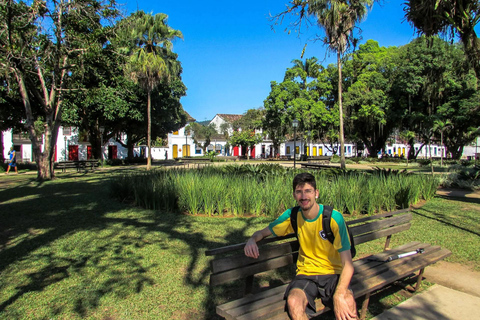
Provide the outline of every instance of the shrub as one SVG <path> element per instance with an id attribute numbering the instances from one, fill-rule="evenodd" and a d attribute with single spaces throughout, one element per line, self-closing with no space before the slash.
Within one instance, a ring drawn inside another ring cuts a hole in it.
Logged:
<path id="1" fill-rule="evenodd" d="M 195 214 L 219 215 L 232 214 L 236 216 L 250 215 L 274 217 L 286 209 L 295 205 L 290 184 L 295 174 L 306 170 L 287 169 L 277 164 L 267 164 L 251 165 L 243 165 L 211 166 L 195 170 L 178 169 L 162 170 L 119 176 L 112 179 L 111 194 L 122 201 L 128 201 L 140 206 L 151 209 L 158 209 Z M 330 170 L 312 171 L 316 178 L 319 191 L 319 203 L 331 205 L 341 212 L 351 214 L 370 214 L 403 208 L 422 200 L 432 198 L 438 186 L 438 180 L 430 175 L 415 175 L 393 170 L 379 170 L 368 172 L 347 171 L 335 168 Z"/>

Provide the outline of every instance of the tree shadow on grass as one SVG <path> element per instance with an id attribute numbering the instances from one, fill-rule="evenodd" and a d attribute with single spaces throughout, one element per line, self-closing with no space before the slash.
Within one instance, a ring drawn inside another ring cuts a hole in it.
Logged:
<path id="1" fill-rule="evenodd" d="M 118 300 L 126 299 L 136 293 L 141 293 L 146 287 L 161 286 L 153 270 L 163 269 L 162 262 L 154 261 L 142 253 L 142 249 L 153 246 L 154 250 L 175 250 L 168 241 L 178 240 L 187 248 L 178 254 L 189 257 L 183 280 L 178 286 L 185 285 L 196 290 L 207 290 L 210 269 L 204 255 L 205 250 L 245 240 L 244 231 L 250 224 L 242 220 L 242 228 L 233 230 L 224 238 L 210 238 L 197 230 L 193 217 L 133 208 L 109 198 L 109 181 L 111 173 L 101 172 L 93 174 L 64 174 L 52 182 L 36 183 L 33 178 L 23 179 L 14 186 L 0 190 L 0 273 L 4 276 L 8 274 L 9 280 L 2 283 L 3 289 L 9 288 L 0 300 L 0 314 L 12 310 L 19 301 L 31 293 L 42 292 L 41 300 L 69 300 L 64 303 L 48 303 L 48 315 L 60 315 L 73 311 L 82 318 L 90 315 L 98 310 L 102 297 L 114 295 Z M 207 320 L 216 318 L 214 303 L 207 294 L 203 303 L 205 310 L 200 311 Z M 227 219 L 210 219 L 208 223 L 217 224 Z M 231 292 L 237 291 L 232 287 Z"/>
<path id="2" fill-rule="evenodd" d="M 463 227 L 459 225 L 459 221 L 454 217 L 448 215 L 448 211 L 447 214 L 435 212 L 436 211 L 429 210 L 424 207 L 422 207 L 422 208 L 411 211 L 415 214 L 423 217 L 429 219 L 437 221 L 443 224 L 472 234 L 480 237 L 480 233 L 477 231 L 471 230 L 467 228 Z M 421 213 L 421 211 L 424 211 L 428 213 L 428 214 Z"/>

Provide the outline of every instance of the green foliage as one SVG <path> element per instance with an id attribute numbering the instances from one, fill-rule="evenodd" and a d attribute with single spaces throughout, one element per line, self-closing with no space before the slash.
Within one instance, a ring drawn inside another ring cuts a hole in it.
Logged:
<path id="1" fill-rule="evenodd" d="M 468 168 L 463 167 L 450 173 L 442 182 L 442 186 L 448 188 L 458 188 L 472 190 L 476 190 L 480 189 L 480 168 L 476 167 Z"/>
<path id="2" fill-rule="evenodd" d="M 291 186 L 284 181 L 291 181 L 299 171 L 277 165 L 262 164 L 258 165 L 241 165 L 211 166 L 197 170 L 161 170 L 154 173 L 119 177 L 114 179 L 112 186 L 113 194 L 123 201 L 130 201 L 137 205 L 148 208 L 157 208 L 163 206 L 162 201 L 168 201 L 165 206 L 172 210 L 194 214 L 246 216 L 250 215 L 275 217 L 286 209 L 295 205 L 291 192 Z M 430 175 L 415 175 L 393 170 L 376 170 L 370 173 L 333 169 L 312 172 L 316 176 L 319 193 L 319 203 L 332 205 L 343 213 L 352 214 L 370 214 L 404 208 L 417 203 L 422 199 L 428 200 L 434 196 L 439 181 Z"/>

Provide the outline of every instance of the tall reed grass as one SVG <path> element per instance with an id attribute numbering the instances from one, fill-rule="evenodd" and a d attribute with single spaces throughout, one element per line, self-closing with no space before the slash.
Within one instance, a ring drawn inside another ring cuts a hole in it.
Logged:
<path id="1" fill-rule="evenodd" d="M 299 170 L 288 169 L 265 165 L 260 166 L 242 165 L 234 166 L 216 167 L 212 166 L 196 170 L 175 169 L 125 175 L 113 178 L 111 188 L 112 195 L 120 200 L 132 202 L 136 205 L 150 209 L 182 212 L 191 214 L 249 216 L 267 216 L 274 217 L 295 204 L 292 194 L 291 182 Z M 392 211 L 399 208 L 405 208 L 422 200 L 428 200 L 434 197 L 439 181 L 430 175 L 395 174 L 391 172 L 335 171 L 324 170 L 312 172 L 316 177 L 319 194 L 318 203 L 331 205 L 338 210 L 347 214 L 373 214 L 385 211 Z"/>

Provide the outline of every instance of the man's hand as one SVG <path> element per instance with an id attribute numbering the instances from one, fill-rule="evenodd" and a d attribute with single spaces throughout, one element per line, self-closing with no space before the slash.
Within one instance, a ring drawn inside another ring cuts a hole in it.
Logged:
<path id="1" fill-rule="evenodd" d="M 344 292 L 337 290 L 333 297 L 334 306 L 334 310 L 335 316 L 337 320 L 346 320 L 357 319 L 356 304 L 352 293 L 349 289 Z"/>
<path id="2" fill-rule="evenodd" d="M 244 248 L 245 255 L 249 257 L 257 259 L 259 255 L 259 250 L 255 240 L 254 240 L 252 236 L 247 242 Z"/>
<path id="3" fill-rule="evenodd" d="M 259 250 L 257 244 L 257 242 L 268 236 L 272 234 L 268 227 L 267 228 L 260 230 L 256 231 L 247 242 L 244 248 L 245 255 L 249 257 L 257 259 L 259 256 Z"/>

